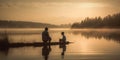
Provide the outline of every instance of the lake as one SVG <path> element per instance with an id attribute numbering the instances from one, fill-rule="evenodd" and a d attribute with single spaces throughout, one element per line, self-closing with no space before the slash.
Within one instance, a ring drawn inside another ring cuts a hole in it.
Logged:
<path id="1" fill-rule="evenodd" d="M 52 42 L 58 42 L 61 37 L 61 32 L 65 32 L 66 38 L 67 36 L 67 41 L 73 42 L 73 43 L 60 47 L 59 45 L 55 45 L 51 46 L 51 49 L 47 50 L 47 48 L 43 46 L 39 47 L 29 46 L 19 47 L 11 48 L 11 47 L 3 49 L 0 49 L 0 60 L 120 60 L 120 29 L 49 29 L 49 33 L 52 39 Z M 0 29 L 0 38 L 4 37 L 3 35 L 6 31 L 8 38 L 9 42 L 12 43 L 27 43 L 42 42 L 41 33 L 44 30 L 42 29 Z M 44 50 L 45 54 L 43 52 Z"/>

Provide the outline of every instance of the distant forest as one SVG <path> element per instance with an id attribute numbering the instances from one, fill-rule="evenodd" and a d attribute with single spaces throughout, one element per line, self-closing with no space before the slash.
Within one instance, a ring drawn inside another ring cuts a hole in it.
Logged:
<path id="1" fill-rule="evenodd" d="M 0 28 L 41 28 L 48 27 L 55 28 L 60 26 L 49 24 L 44 23 L 30 22 L 18 21 L 14 21 L 8 20 L 10 21 L 4 20 L 0 20 Z"/>
<path id="2" fill-rule="evenodd" d="M 71 27 L 72 28 L 120 28 L 120 13 L 116 13 L 118 14 L 109 15 L 103 18 L 99 17 L 91 18 L 88 17 L 83 20 L 84 21 L 73 23 Z"/>

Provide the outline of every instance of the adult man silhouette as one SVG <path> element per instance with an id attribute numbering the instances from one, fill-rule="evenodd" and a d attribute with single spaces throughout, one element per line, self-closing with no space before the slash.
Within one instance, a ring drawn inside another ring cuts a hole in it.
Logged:
<path id="1" fill-rule="evenodd" d="M 50 38 L 48 31 L 48 28 L 46 27 L 44 31 L 42 33 L 42 41 L 45 43 L 49 42 L 50 44 L 51 40 L 51 36 Z"/>

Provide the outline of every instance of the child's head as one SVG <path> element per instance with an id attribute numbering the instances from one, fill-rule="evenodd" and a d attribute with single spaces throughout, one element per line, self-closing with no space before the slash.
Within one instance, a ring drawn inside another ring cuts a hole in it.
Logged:
<path id="1" fill-rule="evenodd" d="M 64 35 L 64 32 L 61 32 L 62 35 Z"/>

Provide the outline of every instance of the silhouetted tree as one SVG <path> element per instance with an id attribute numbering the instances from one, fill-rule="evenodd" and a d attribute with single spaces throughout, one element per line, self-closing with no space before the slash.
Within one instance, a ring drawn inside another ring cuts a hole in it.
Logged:
<path id="1" fill-rule="evenodd" d="M 73 23 L 71 27 L 74 28 L 120 28 L 120 13 L 116 13 L 118 14 L 109 15 L 103 18 L 99 17 L 91 18 L 88 17 L 83 20 L 84 21 Z"/>

